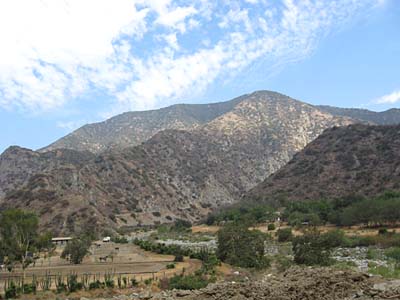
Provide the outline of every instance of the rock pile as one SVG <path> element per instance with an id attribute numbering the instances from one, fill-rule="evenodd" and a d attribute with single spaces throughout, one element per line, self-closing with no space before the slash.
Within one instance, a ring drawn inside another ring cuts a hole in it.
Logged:
<path id="1" fill-rule="evenodd" d="M 400 280 L 389 281 L 376 277 L 371 277 L 367 274 L 351 271 L 343 271 L 330 268 L 308 268 L 292 267 L 287 271 L 278 275 L 269 274 L 264 276 L 261 280 L 253 281 L 250 280 L 242 282 L 223 282 L 209 285 L 208 287 L 200 290 L 190 291 L 173 291 L 163 292 L 156 294 L 143 293 L 138 295 L 124 296 L 123 300 L 127 299 L 170 300 L 242 300 L 248 299 L 253 300 L 318 300 L 322 299 L 327 300 L 348 300 L 352 299 L 367 300 L 400 299 Z"/>

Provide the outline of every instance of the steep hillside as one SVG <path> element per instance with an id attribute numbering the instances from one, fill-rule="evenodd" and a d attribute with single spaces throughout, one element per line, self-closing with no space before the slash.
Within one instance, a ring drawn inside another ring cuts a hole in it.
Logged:
<path id="1" fill-rule="evenodd" d="M 47 152 L 43 154 L 27 149 L 15 146 L 10 147 L 0 155 L 0 199 L 8 192 L 25 183 L 33 175 L 43 172 L 47 172 L 61 167 L 74 166 L 81 167 L 95 156 L 87 151 L 82 152 L 66 149 L 61 149 L 54 151 Z"/>
<path id="2" fill-rule="evenodd" d="M 147 140 L 160 131 L 168 129 L 189 130 L 197 127 L 208 122 L 230 110 L 247 95 L 225 102 L 208 104 L 180 104 L 156 110 L 124 113 L 111 118 L 103 122 L 90 124 L 84 126 L 78 129 L 48 146 L 40 150 L 42 152 L 62 148 L 84 151 L 86 150 L 95 153 L 99 153 L 110 148 L 119 149 L 131 146 L 135 146 Z"/>
<path id="3" fill-rule="evenodd" d="M 386 111 L 380 112 L 371 111 L 366 109 L 347 108 L 343 108 L 328 106 L 316 106 L 321 110 L 334 115 L 339 116 L 348 117 L 373 124 L 380 125 L 395 125 L 400 123 L 400 109 L 390 109 Z"/>
<path id="4" fill-rule="evenodd" d="M 377 195 L 386 190 L 400 190 L 400 125 L 384 126 L 371 126 L 358 124 L 345 127 L 328 129 L 303 150 L 295 155 L 291 161 L 277 172 L 249 192 L 245 199 L 261 200 L 272 202 L 279 200 L 292 200 L 333 198 L 355 194 L 368 195 Z"/>
<path id="5" fill-rule="evenodd" d="M 305 103 L 299 102 L 281 94 L 268 92 L 256 92 L 240 100 L 231 110 L 207 123 L 189 131 L 163 130 L 139 146 L 111 150 L 100 154 L 83 163 L 53 164 L 52 168 L 35 168 L 31 176 L 21 176 L 21 181 L 12 189 L 8 186 L 7 193 L 0 202 L 0 207 L 24 207 L 40 212 L 42 224 L 58 231 L 75 231 L 86 226 L 87 219 L 94 223 L 108 224 L 112 227 L 129 226 L 167 222 L 180 218 L 196 221 L 203 217 L 216 207 L 238 201 L 243 194 L 284 165 L 291 157 L 319 135 L 324 129 L 337 125 L 347 125 L 352 123 L 352 119 L 333 116 Z M 7 167 L 0 169 L 0 174 L 10 182 L 17 172 L 22 172 L 21 168 L 13 170 L 12 164 L 19 165 L 19 158 L 15 157 L 14 162 L 10 161 Z M 33 152 L 31 155 L 34 162 L 50 154 Z"/>

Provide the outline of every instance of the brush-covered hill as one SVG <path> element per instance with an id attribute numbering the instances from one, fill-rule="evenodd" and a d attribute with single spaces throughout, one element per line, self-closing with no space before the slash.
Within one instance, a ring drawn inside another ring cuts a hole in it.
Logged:
<path id="1" fill-rule="evenodd" d="M 150 139 L 137 146 L 121 148 L 117 147 L 98 154 L 79 155 L 77 150 L 56 150 L 48 152 L 36 152 L 19 148 L 11 148 L 0 156 L 0 190 L 3 195 L 0 199 L 0 208 L 19 207 L 36 211 L 41 217 L 42 225 L 59 232 L 76 231 L 91 224 L 105 224 L 112 228 L 170 222 L 177 218 L 198 221 L 217 207 L 238 201 L 242 195 L 287 163 L 295 153 L 301 150 L 324 130 L 333 126 L 344 126 L 354 122 L 351 118 L 334 116 L 310 105 L 277 93 L 262 91 L 241 97 L 230 102 L 231 108 L 210 121 L 189 130 L 164 130 L 157 133 Z M 82 160 L 58 160 L 67 151 L 76 154 Z"/>
<path id="2" fill-rule="evenodd" d="M 381 194 L 387 190 L 400 190 L 400 125 L 375 126 L 369 125 L 356 124 L 344 127 L 336 127 L 328 129 L 315 140 L 297 154 L 282 168 L 253 189 L 246 196 L 247 200 L 253 199 L 259 201 L 273 202 L 285 200 L 293 201 L 297 200 L 329 198 L 335 198 L 358 194 L 359 195 L 372 196 Z"/>
<path id="3" fill-rule="evenodd" d="M 71 149 L 81 151 L 90 151 L 94 153 L 98 153 L 110 149 L 120 149 L 132 146 L 136 146 L 149 139 L 158 132 L 169 129 L 186 130 L 193 129 L 202 125 L 233 109 L 233 107 L 248 95 L 245 95 L 225 102 L 205 104 L 179 104 L 156 110 L 127 112 L 113 117 L 103 122 L 88 124 L 80 128 L 42 149 L 39 150 L 43 152 L 56 149 Z"/>
<path id="4" fill-rule="evenodd" d="M 132 146 L 136 146 L 149 139 L 158 132 L 169 129 L 186 130 L 191 130 L 202 126 L 217 119 L 221 116 L 233 110 L 240 102 L 245 101 L 254 94 L 248 94 L 225 102 L 205 104 L 182 104 L 174 105 L 156 110 L 128 112 L 115 116 L 103 122 L 88 124 L 65 136 L 39 151 L 44 152 L 57 149 L 70 149 L 80 151 L 88 151 L 96 153 L 111 149 L 120 149 Z M 393 109 L 383 112 L 375 112 L 364 109 L 342 108 L 327 106 L 315 106 L 318 111 L 339 117 L 347 117 L 362 122 L 380 125 L 398 124 L 400 121 L 400 109 Z M 284 98 L 282 94 L 266 91 L 260 91 L 255 94 L 267 94 L 271 97 L 280 98 Z"/>

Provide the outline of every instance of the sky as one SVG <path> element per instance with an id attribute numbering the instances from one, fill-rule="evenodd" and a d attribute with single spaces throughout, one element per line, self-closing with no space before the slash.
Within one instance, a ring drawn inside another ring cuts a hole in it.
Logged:
<path id="1" fill-rule="evenodd" d="M 400 0 L 203 0 L 189 1 L 156 0 L 0 0 L 0 153 L 13 144 L 38 150 L 86 123 L 98 122 L 125 111 L 155 109 L 177 103 L 203 103 L 224 101 L 257 90 L 273 90 L 312 104 L 322 104 L 344 107 L 357 107 L 380 111 L 400 106 Z"/>

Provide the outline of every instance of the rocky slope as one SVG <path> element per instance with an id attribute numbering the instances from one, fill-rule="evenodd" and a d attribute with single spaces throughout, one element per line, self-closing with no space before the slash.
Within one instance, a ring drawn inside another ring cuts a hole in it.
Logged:
<path id="1" fill-rule="evenodd" d="M 119 149 L 138 145 L 152 137 L 156 133 L 163 130 L 170 129 L 186 130 L 195 128 L 210 121 L 232 109 L 238 103 L 248 95 L 245 95 L 226 102 L 206 104 L 180 104 L 156 110 L 133 112 L 127 112 L 111 118 L 103 122 L 95 123 L 86 125 L 78 129 L 39 151 L 44 152 L 56 149 L 70 149 L 82 151 L 86 150 L 95 153 L 99 153 L 105 150 L 112 149 Z"/>
<path id="2" fill-rule="evenodd" d="M 90 160 L 94 158 L 93 154 L 87 151 L 79 152 L 74 150 L 62 149 L 48 152 L 43 154 L 27 149 L 15 146 L 12 146 L 0 155 L 0 198 L 17 187 L 23 185 L 32 176 L 38 173 L 45 172 L 49 172 L 55 169 L 60 168 L 74 166 L 78 167 L 83 165 Z"/>
<path id="3" fill-rule="evenodd" d="M 285 164 L 291 157 L 319 135 L 325 128 L 350 124 L 354 120 L 325 113 L 312 106 L 277 93 L 257 92 L 236 100 L 233 108 L 208 122 L 190 130 L 163 130 L 141 145 L 122 149 L 118 148 L 95 155 L 70 155 L 81 158 L 76 161 L 55 159 L 70 150 L 60 150 L 42 153 L 16 148 L 9 149 L 0 157 L 0 190 L 3 196 L 0 200 L 0 208 L 19 207 L 35 210 L 40 214 L 42 224 L 59 232 L 76 231 L 87 226 L 88 220 L 92 224 L 108 224 L 111 228 L 166 222 L 179 218 L 197 221 L 216 207 L 238 201 L 243 194 Z"/>
<path id="4" fill-rule="evenodd" d="M 262 183 L 249 192 L 245 199 L 261 200 L 271 202 L 284 199 L 291 200 L 334 198 L 355 194 L 368 195 L 376 195 L 388 190 L 400 190 L 400 125 L 382 126 L 372 126 L 357 124 L 346 127 L 328 129 L 302 151 L 296 154 L 289 163 Z"/>
<path id="5" fill-rule="evenodd" d="M 229 112 L 233 109 L 242 101 L 248 99 L 252 95 L 245 95 L 226 102 L 206 104 L 180 104 L 156 110 L 136 112 L 129 112 L 118 115 L 103 122 L 95 123 L 86 125 L 78 129 L 39 151 L 44 152 L 57 149 L 69 149 L 81 151 L 90 151 L 94 153 L 98 153 L 110 149 L 121 149 L 127 147 L 139 145 L 150 138 L 158 132 L 168 129 L 189 130 L 199 127 L 212 121 Z M 400 109 L 393 109 L 383 112 L 375 112 L 363 109 L 354 109 L 340 108 L 328 106 L 316 106 L 318 111 L 340 117 L 345 117 L 379 125 L 385 125 L 396 124 L 400 122 Z M 264 91 L 260 91 L 259 94 L 267 93 L 278 98 L 284 97 L 283 95 L 276 93 Z"/>

